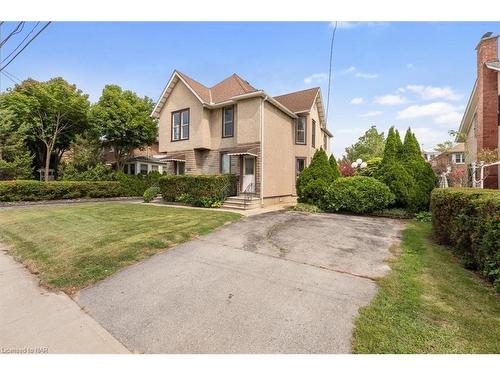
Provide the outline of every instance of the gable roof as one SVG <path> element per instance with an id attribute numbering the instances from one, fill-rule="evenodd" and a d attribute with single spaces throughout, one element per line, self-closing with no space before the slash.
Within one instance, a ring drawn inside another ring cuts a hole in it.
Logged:
<path id="1" fill-rule="evenodd" d="M 252 86 L 245 80 L 240 77 L 235 73 L 222 81 L 211 87 L 208 87 L 193 79 L 185 74 L 175 70 L 174 71 L 170 79 L 160 97 L 153 111 L 152 115 L 158 115 L 176 83 L 180 80 L 186 85 L 202 104 L 207 105 L 216 105 L 230 100 L 235 97 L 251 93 L 256 93 L 259 91 Z"/>
<path id="2" fill-rule="evenodd" d="M 290 93 L 274 97 L 276 100 L 295 113 L 306 112 L 310 111 L 315 101 L 319 91 L 319 86 L 314 88 L 308 89 Z"/>

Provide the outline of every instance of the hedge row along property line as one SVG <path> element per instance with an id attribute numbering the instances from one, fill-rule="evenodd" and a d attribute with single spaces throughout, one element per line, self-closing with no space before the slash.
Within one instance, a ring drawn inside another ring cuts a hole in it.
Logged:
<path id="1" fill-rule="evenodd" d="M 159 181 L 159 185 L 162 196 L 165 201 L 172 202 L 180 202 L 190 204 L 195 206 L 210 207 L 220 207 L 225 199 L 229 196 L 237 194 L 237 184 L 238 178 L 234 175 L 226 174 L 224 175 L 169 175 L 161 177 Z"/>
<path id="2" fill-rule="evenodd" d="M 489 280 L 494 283 L 496 289 L 500 292 L 500 191 L 496 190 L 462 189 L 436 189 L 432 192 L 431 201 L 432 220 L 435 237 L 439 243 L 452 246 L 454 250 L 463 260 L 465 266 L 470 269 L 478 270 Z"/>
<path id="3" fill-rule="evenodd" d="M 121 183 L 117 181 L 55 181 L 45 182 L 25 180 L 18 180 L 14 181 L 4 181 L 0 182 L 0 201 L 6 202 L 29 201 L 55 200 L 66 199 L 93 198 L 107 198 L 125 196 Z"/>

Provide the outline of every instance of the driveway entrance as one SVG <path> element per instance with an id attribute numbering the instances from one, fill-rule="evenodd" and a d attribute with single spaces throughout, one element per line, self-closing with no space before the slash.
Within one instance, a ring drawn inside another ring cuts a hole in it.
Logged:
<path id="1" fill-rule="evenodd" d="M 389 269 L 384 260 L 391 256 L 390 246 L 397 243 L 402 224 L 396 220 L 327 214 L 304 214 L 292 212 L 273 212 L 243 219 L 205 236 L 186 243 L 119 272 L 95 286 L 82 291 L 78 297 L 78 303 L 131 351 L 154 353 L 345 353 L 350 351 L 353 323 L 359 308 L 368 304 L 375 295 L 377 288 L 373 279 L 387 273 Z"/>

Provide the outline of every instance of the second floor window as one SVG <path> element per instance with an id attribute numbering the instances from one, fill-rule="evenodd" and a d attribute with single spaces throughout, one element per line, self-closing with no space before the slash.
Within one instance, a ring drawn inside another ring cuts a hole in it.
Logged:
<path id="1" fill-rule="evenodd" d="M 316 121 L 314 120 L 312 120 L 312 147 L 315 148 L 316 146 Z"/>
<path id="2" fill-rule="evenodd" d="M 185 109 L 180 111 L 172 112 L 172 141 L 184 140 L 189 139 L 189 134 L 190 114 L 189 109 Z"/>
<path id="3" fill-rule="evenodd" d="M 306 144 L 306 118 L 304 117 L 298 117 L 295 124 L 295 143 L 298 144 Z"/>
<path id="4" fill-rule="evenodd" d="M 222 136 L 225 137 L 233 137 L 234 135 L 234 106 L 229 106 L 231 107 L 224 107 L 223 110 L 223 132 Z"/>
<path id="5" fill-rule="evenodd" d="M 455 153 L 453 159 L 454 163 L 459 164 L 463 164 L 465 162 L 464 158 L 464 154 L 462 153 Z"/>

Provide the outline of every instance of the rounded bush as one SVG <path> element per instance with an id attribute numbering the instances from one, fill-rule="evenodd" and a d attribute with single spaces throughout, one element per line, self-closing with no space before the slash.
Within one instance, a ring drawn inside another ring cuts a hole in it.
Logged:
<path id="1" fill-rule="evenodd" d="M 339 178 L 328 187 L 321 202 L 321 208 L 327 211 L 340 211 L 358 213 L 366 213 L 385 208 L 394 202 L 394 195 L 385 184 L 371 177 L 355 176 L 356 177 Z"/>
<path id="2" fill-rule="evenodd" d="M 155 199 L 160 192 L 160 188 L 157 186 L 152 186 L 145 190 L 145 191 L 143 195 L 144 202 L 148 203 Z"/>

